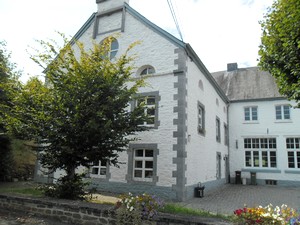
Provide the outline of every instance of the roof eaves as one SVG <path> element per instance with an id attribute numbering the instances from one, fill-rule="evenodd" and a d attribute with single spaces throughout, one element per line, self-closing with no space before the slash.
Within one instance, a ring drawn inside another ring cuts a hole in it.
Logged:
<path id="1" fill-rule="evenodd" d="M 73 37 L 70 42 L 70 44 L 75 44 L 73 43 L 79 40 L 79 39 L 85 32 L 95 20 L 96 16 L 97 13 L 95 11 L 89 18 L 77 32 Z"/>
<path id="2" fill-rule="evenodd" d="M 271 101 L 284 100 L 288 100 L 287 98 L 283 97 L 271 97 L 267 98 L 262 98 L 244 99 L 230 100 L 230 103 L 248 102 L 266 101 Z"/>
<path id="3" fill-rule="evenodd" d="M 125 8 L 129 13 L 140 21 L 154 31 L 160 35 L 171 41 L 173 43 L 179 47 L 185 48 L 185 43 L 174 36 L 158 26 L 153 23 L 139 13 L 131 7 L 126 3 L 124 3 Z"/>
<path id="4" fill-rule="evenodd" d="M 230 102 L 228 98 L 225 94 L 221 88 L 215 80 L 211 74 L 207 69 L 203 63 L 195 52 L 190 45 L 191 44 L 186 44 L 186 51 L 188 55 L 189 55 L 200 70 L 205 76 L 208 80 L 213 86 L 216 90 L 217 92 L 223 100 L 224 101 L 227 103 L 229 103 Z"/>

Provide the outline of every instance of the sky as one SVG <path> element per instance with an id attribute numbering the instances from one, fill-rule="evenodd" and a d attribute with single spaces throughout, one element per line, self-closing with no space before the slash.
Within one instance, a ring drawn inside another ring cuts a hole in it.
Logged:
<path id="1" fill-rule="evenodd" d="M 272 6 L 273 0 L 171 0 L 172 4 L 174 8 L 184 42 L 189 43 L 210 72 L 222 71 L 227 69 L 227 63 L 238 63 L 239 68 L 257 66 L 258 52 L 261 34 L 261 29 L 259 22 L 263 17 L 268 7 Z M 0 0 L 0 41 L 4 40 L 8 43 L 6 49 L 11 52 L 11 61 L 17 64 L 18 68 L 23 71 L 23 75 L 21 79 L 24 83 L 32 75 L 42 75 L 42 69 L 31 60 L 26 50 L 38 46 L 35 40 L 47 40 L 52 39 L 59 40 L 59 36 L 55 33 L 58 31 L 64 33 L 69 37 L 73 36 L 97 9 L 96 0 Z M 180 37 L 177 30 L 170 11 L 167 0 L 129 0 L 129 5 L 152 22 L 179 38 Z"/>

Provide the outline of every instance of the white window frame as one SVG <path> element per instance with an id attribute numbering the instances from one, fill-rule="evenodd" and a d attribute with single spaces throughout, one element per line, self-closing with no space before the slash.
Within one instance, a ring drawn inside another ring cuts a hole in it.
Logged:
<path id="1" fill-rule="evenodd" d="M 276 138 L 270 137 L 272 138 L 256 137 L 254 138 L 244 138 L 244 147 L 245 155 L 244 153 L 245 159 L 244 157 L 245 163 L 245 167 L 250 168 L 260 168 L 264 169 L 269 168 L 277 168 L 277 142 Z"/>
<path id="2" fill-rule="evenodd" d="M 287 163 L 289 169 L 300 169 L 300 137 L 287 137 L 286 140 L 287 158 L 288 158 Z M 289 160 L 292 158 L 293 161 Z M 291 166 L 292 165 L 294 166 Z"/>
<path id="3" fill-rule="evenodd" d="M 145 66 L 147 67 L 144 67 L 140 73 L 140 76 L 143 76 L 153 74 L 155 73 L 155 71 L 154 67 L 150 66 Z"/>
<path id="4" fill-rule="evenodd" d="M 93 178 L 105 178 L 107 177 L 108 169 L 108 163 L 105 161 L 97 161 L 99 162 L 94 162 L 90 167 L 90 177 Z M 93 173 L 93 170 L 96 169 L 98 170 L 98 173 L 97 174 Z M 101 172 L 102 172 L 105 171 L 105 174 L 101 174 Z"/>
<path id="5" fill-rule="evenodd" d="M 244 121 L 247 122 L 256 121 L 254 122 L 258 121 L 258 107 L 256 106 L 247 106 L 245 107 L 244 108 Z M 249 115 L 245 115 L 247 114 L 249 113 Z M 248 111 L 248 112 L 245 111 L 249 110 Z"/>
<path id="6" fill-rule="evenodd" d="M 290 105 L 286 104 L 282 104 L 280 105 L 275 105 L 275 117 L 276 121 L 287 121 L 291 120 L 291 112 L 290 107 L 291 109 Z M 286 110 L 288 110 L 288 114 L 286 114 Z M 281 114 L 276 114 L 279 112 Z"/>
<path id="7" fill-rule="evenodd" d="M 138 181 L 151 182 L 153 181 L 154 173 L 154 151 L 153 149 L 141 148 L 137 148 L 139 149 L 134 149 L 133 156 L 133 175 L 132 173 L 133 180 Z M 151 151 L 152 152 L 152 156 L 145 156 L 147 155 L 146 153 L 147 151 Z M 152 162 L 152 169 L 151 167 L 147 167 L 147 162 Z M 141 177 L 136 176 L 136 172 L 139 171 L 141 172 Z M 152 173 L 151 177 L 146 177 L 147 172 L 151 172 Z M 141 156 L 137 155 L 137 153 L 138 151 L 143 152 L 143 155 Z M 140 166 L 137 166 L 137 161 L 138 162 L 142 164 L 140 168 Z"/>
<path id="8" fill-rule="evenodd" d="M 156 114 L 156 96 L 151 96 L 152 95 L 148 96 L 144 96 L 137 99 L 136 104 L 140 104 L 143 103 L 145 104 L 144 113 L 148 118 L 153 119 L 153 123 L 151 123 L 148 121 L 144 121 L 142 125 L 141 123 L 140 125 L 149 127 L 153 127 L 155 126 Z M 154 99 L 153 104 L 148 104 L 149 102 L 151 103 L 150 99 Z M 152 111 L 153 109 L 153 113 L 151 114 L 148 112 Z"/>

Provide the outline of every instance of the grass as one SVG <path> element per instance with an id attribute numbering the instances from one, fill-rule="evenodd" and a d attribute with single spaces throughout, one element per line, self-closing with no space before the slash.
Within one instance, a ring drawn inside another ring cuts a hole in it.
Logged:
<path id="1" fill-rule="evenodd" d="M 44 195 L 43 194 L 42 190 L 38 190 L 37 187 L 37 185 L 32 183 L 33 182 L 10 182 L 8 183 L 0 183 L 0 193 L 5 193 L 18 194 L 28 196 L 40 197 Z"/>
<path id="2" fill-rule="evenodd" d="M 182 215 L 200 216 L 203 217 L 216 218 L 223 219 L 229 221 L 230 221 L 234 218 L 231 216 L 230 216 L 219 214 L 212 213 L 210 212 L 197 209 L 188 208 L 180 205 L 179 204 L 167 203 L 164 207 L 163 209 L 159 210 L 161 212 L 173 214 Z"/>

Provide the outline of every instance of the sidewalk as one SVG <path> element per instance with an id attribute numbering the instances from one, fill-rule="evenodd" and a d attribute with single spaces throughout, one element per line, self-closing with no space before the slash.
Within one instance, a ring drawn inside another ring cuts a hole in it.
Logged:
<path id="1" fill-rule="evenodd" d="M 244 185 L 226 184 L 224 187 L 216 191 L 207 192 L 207 194 L 204 189 L 204 198 L 194 198 L 181 203 L 180 204 L 186 207 L 208 211 L 215 213 L 231 215 L 235 209 L 241 208 L 245 206 L 249 207 L 258 206 L 266 206 L 271 203 L 274 206 L 281 206 L 282 204 L 286 204 L 290 207 L 296 209 L 300 209 L 300 186 L 299 188 L 271 186 L 249 185 Z"/>

